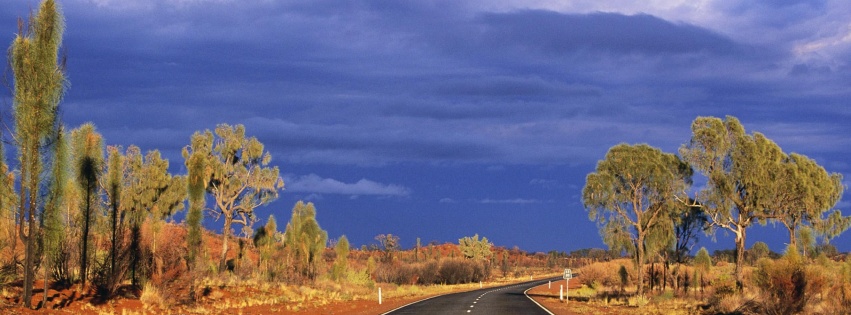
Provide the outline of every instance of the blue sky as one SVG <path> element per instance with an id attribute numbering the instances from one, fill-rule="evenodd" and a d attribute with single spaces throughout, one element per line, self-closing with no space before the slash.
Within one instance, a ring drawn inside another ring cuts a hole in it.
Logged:
<path id="1" fill-rule="evenodd" d="M 71 127 L 91 120 L 110 144 L 139 145 L 143 150 L 158 149 L 171 160 L 174 173 L 185 172 L 179 152 L 195 131 L 214 128 L 219 123 L 241 124 L 268 147 L 285 180 L 286 189 L 276 202 L 258 211 L 262 219 L 274 213 L 282 227 L 297 199 L 315 202 L 320 223 L 334 239 L 345 233 L 354 245 L 370 244 L 376 234 L 398 234 L 406 247 L 417 240 L 451 242 L 478 232 L 499 245 L 540 251 L 603 247 L 594 222 L 590 222 L 579 198 L 585 177 L 610 147 L 621 142 L 650 144 L 672 153 L 690 138 L 690 123 L 698 116 L 737 116 L 748 130 L 762 132 L 786 150 L 810 156 L 828 169 L 851 179 L 851 106 L 851 7 L 843 0 L 803 1 L 543 1 L 388 1 L 144 0 L 61 0 L 67 23 L 64 45 L 71 86 L 62 105 L 64 122 Z M 9 44 L 17 30 L 16 18 L 37 7 L 37 0 L 13 0 L 0 2 L 0 41 Z M 762 240 L 779 252 L 788 240 L 782 225 L 749 232 L 748 245 Z M 721 232 L 714 243 L 707 238 L 698 246 L 733 248 L 732 237 Z M 833 242 L 843 251 L 851 250 L 849 233 Z M 3 112 L 8 116 L 11 93 L 2 90 Z M 851 197 L 845 197 L 837 207 L 851 213 Z M 207 218 L 208 227 L 221 226 Z"/>

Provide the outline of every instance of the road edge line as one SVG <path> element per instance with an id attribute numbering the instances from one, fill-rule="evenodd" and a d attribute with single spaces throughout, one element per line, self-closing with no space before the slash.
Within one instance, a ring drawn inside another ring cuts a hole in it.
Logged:
<path id="1" fill-rule="evenodd" d="M 534 303 L 542 309 L 551 315 L 555 315 L 555 314 L 545 307 L 536 301 L 528 295 L 528 291 L 532 290 L 534 288 L 538 286 L 534 286 L 524 291 L 524 295 Z"/>

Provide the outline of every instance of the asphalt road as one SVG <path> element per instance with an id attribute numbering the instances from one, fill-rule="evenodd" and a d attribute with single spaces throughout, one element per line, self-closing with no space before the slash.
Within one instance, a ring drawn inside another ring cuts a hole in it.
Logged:
<path id="1" fill-rule="evenodd" d="M 525 295 L 525 291 L 533 287 L 544 284 L 548 281 L 560 280 L 562 278 L 553 278 L 533 281 L 507 286 L 489 288 L 467 292 L 444 295 L 411 304 L 384 314 L 391 315 L 416 314 L 475 314 L 498 315 L 502 314 L 511 315 L 517 314 L 532 315 L 551 315 Z"/>

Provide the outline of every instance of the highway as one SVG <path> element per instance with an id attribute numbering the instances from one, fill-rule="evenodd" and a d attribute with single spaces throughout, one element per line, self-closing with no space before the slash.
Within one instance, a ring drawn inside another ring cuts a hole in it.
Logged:
<path id="1" fill-rule="evenodd" d="M 525 291 L 536 286 L 547 283 L 547 281 L 558 281 L 561 277 L 548 279 L 532 281 L 518 284 L 489 288 L 466 292 L 444 295 L 417 302 L 386 313 L 386 315 L 425 314 L 466 314 L 509 315 L 516 314 L 537 315 L 550 315 L 551 313 L 538 305 L 525 295 Z"/>

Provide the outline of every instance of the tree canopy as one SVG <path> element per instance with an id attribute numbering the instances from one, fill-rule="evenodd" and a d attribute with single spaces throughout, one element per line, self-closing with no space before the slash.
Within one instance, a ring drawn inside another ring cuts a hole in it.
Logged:
<path id="1" fill-rule="evenodd" d="M 271 154 L 265 151 L 262 143 L 254 137 L 247 137 L 243 125 L 230 126 L 224 123 L 215 128 L 215 133 L 208 130 L 202 133 L 196 132 L 191 138 L 191 145 L 183 151 L 184 158 L 188 159 L 194 154 L 201 154 L 204 158 L 204 163 L 208 171 L 204 173 L 206 190 L 213 198 L 215 206 L 212 212 L 225 219 L 222 232 L 223 246 L 220 258 L 220 270 L 225 270 L 228 245 L 232 224 L 236 223 L 249 230 L 255 221 L 254 209 L 277 198 L 279 191 L 283 189 L 284 183 L 277 167 L 270 166 Z"/>
<path id="2" fill-rule="evenodd" d="M 624 250 L 634 253 L 639 267 L 638 280 L 638 288 L 639 294 L 643 292 L 643 265 L 646 259 L 645 252 L 648 247 L 661 247 L 660 242 L 670 242 L 671 233 L 669 238 L 660 237 L 660 231 L 672 231 L 671 213 L 685 207 L 676 202 L 677 198 L 684 198 L 687 188 L 691 183 L 692 169 L 674 154 L 664 153 L 660 150 L 645 144 L 634 145 L 620 144 L 609 149 L 604 159 L 598 162 L 596 171 L 588 175 L 582 194 L 582 202 L 588 211 L 589 219 L 598 223 L 604 240 L 611 249 Z"/>

